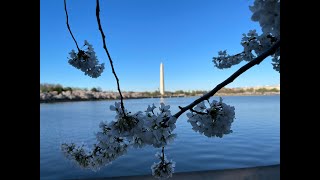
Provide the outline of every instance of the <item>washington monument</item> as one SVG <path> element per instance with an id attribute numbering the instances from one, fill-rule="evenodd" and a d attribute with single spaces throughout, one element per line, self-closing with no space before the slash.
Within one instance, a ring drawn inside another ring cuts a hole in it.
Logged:
<path id="1" fill-rule="evenodd" d="M 160 65 L 160 94 L 163 95 L 164 95 L 165 92 L 164 87 L 164 68 L 162 62 Z"/>

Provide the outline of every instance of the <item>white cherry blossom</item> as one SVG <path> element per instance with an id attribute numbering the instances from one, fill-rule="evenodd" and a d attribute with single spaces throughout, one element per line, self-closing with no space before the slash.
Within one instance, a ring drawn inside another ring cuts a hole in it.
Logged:
<path id="1" fill-rule="evenodd" d="M 156 152 L 156 157 L 160 159 L 161 160 L 157 163 L 155 163 L 151 166 L 152 174 L 153 176 L 159 179 L 164 179 L 172 177 L 172 175 L 174 172 L 175 162 L 171 160 L 169 161 L 164 153 L 162 156 L 159 152 L 157 154 Z"/>
<path id="2" fill-rule="evenodd" d="M 85 75 L 87 75 L 93 78 L 96 78 L 100 76 L 104 69 L 104 63 L 100 64 L 96 56 L 96 54 L 91 44 L 88 43 L 85 39 L 84 46 L 88 46 L 86 50 L 81 50 L 78 52 L 77 53 L 73 50 L 72 49 L 70 53 L 70 57 L 68 61 L 69 63 L 70 64 L 76 68 L 79 69 L 85 73 Z"/>
<path id="3" fill-rule="evenodd" d="M 187 112 L 188 121 L 192 126 L 194 131 L 199 132 L 199 133 L 209 137 L 223 137 L 224 134 L 228 134 L 232 132 L 231 127 L 231 125 L 235 117 L 234 107 L 228 105 L 222 102 L 222 98 L 221 97 L 219 102 L 214 100 L 210 103 L 208 109 L 205 105 L 203 101 L 197 105 L 194 109 L 195 110 L 188 113 Z"/>

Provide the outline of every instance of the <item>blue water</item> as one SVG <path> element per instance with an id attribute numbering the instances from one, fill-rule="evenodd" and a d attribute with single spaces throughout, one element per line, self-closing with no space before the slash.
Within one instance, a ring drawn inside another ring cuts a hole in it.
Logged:
<path id="1" fill-rule="evenodd" d="M 236 118 L 232 126 L 233 133 L 227 135 L 222 138 L 209 138 L 193 131 L 184 113 L 178 120 L 175 131 L 178 135 L 174 142 L 165 148 L 168 159 L 173 159 L 176 163 L 175 172 L 179 172 L 222 169 L 249 167 L 277 164 L 280 164 L 280 96 L 223 96 L 224 102 L 235 107 Z M 141 149 L 129 149 L 128 153 L 114 161 L 111 165 L 103 167 L 100 171 L 96 172 L 80 169 L 64 157 L 60 150 L 60 144 L 66 142 L 85 143 L 89 145 L 93 144 L 95 141 L 94 133 L 99 131 L 99 123 L 102 121 L 108 121 L 113 120 L 114 114 L 109 110 L 109 106 L 116 101 L 88 101 L 86 102 L 70 102 L 47 104 L 40 104 L 40 173 L 41 179 L 65 179 L 138 175 L 151 174 L 150 166 L 155 162 L 159 162 L 153 154 L 161 150 L 152 147 L 148 147 Z M 171 110 L 173 114 L 179 110 L 177 106 L 184 106 L 194 101 L 196 97 L 188 98 L 169 98 L 161 99 L 157 98 L 125 100 L 125 105 L 131 112 L 142 111 L 146 110 L 148 104 L 156 103 L 157 108 L 160 102 L 171 105 Z"/>

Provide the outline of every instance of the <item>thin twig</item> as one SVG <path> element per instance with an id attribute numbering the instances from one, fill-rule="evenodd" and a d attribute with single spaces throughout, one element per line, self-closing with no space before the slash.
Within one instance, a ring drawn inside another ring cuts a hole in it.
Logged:
<path id="1" fill-rule="evenodd" d="M 68 14 L 66 4 L 66 0 L 64 0 L 64 5 L 66 16 L 66 23 L 69 31 L 76 45 L 79 52 L 80 52 L 80 49 L 75 38 L 74 37 L 70 28 L 68 20 Z"/>
<path id="2" fill-rule="evenodd" d="M 96 15 L 99 28 L 100 31 L 102 36 L 103 43 L 103 47 L 105 50 L 107 54 L 112 70 L 113 73 L 115 77 L 116 78 L 118 91 L 120 95 L 121 103 L 121 107 L 123 111 L 125 117 L 127 115 L 124 113 L 124 109 L 123 98 L 120 88 L 119 80 L 114 69 L 113 62 L 106 46 L 105 35 L 102 29 L 101 23 L 100 20 L 100 11 L 99 0 L 95 1 L 97 2 L 96 9 Z"/>
<path id="3" fill-rule="evenodd" d="M 210 102 L 207 98 L 207 101 L 210 105 Z"/>
<path id="4" fill-rule="evenodd" d="M 255 65 L 260 64 L 264 59 L 270 55 L 274 54 L 276 50 L 280 47 L 280 38 L 273 46 L 250 62 L 243 66 L 239 69 L 237 71 L 224 81 L 216 86 L 216 87 L 209 92 L 207 93 L 190 104 L 182 108 L 180 108 L 180 111 L 173 115 L 174 117 L 178 119 L 179 116 L 185 112 L 185 111 L 190 110 L 196 105 L 203 101 L 203 100 L 207 100 L 217 92 L 225 86 L 232 82 L 239 76 L 246 71 Z M 169 120 L 167 118 L 165 122 Z"/>
<path id="5" fill-rule="evenodd" d="M 197 111 L 192 108 L 191 107 L 190 111 L 198 114 L 202 114 L 203 115 L 208 113 L 206 113 Z"/>
<path id="6" fill-rule="evenodd" d="M 162 148 L 162 162 L 164 162 L 164 145 Z"/>

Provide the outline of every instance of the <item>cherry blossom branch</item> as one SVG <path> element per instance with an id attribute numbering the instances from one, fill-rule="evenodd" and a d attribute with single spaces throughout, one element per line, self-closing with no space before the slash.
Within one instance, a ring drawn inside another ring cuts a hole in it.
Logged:
<path id="1" fill-rule="evenodd" d="M 66 16 L 66 23 L 69 31 L 76 45 L 79 52 L 80 52 L 80 49 L 75 38 L 74 37 L 70 28 L 68 20 L 68 14 L 66 4 L 66 0 L 64 0 L 64 5 Z"/>
<path id="2" fill-rule="evenodd" d="M 121 105 L 121 107 L 124 113 L 124 110 L 123 98 L 120 88 L 119 80 L 114 69 L 113 62 L 106 46 L 105 35 L 102 29 L 101 23 L 100 20 L 100 11 L 99 0 L 97 0 L 96 3 L 97 3 L 96 6 L 96 15 L 99 28 L 100 31 L 102 36 L 103 44 L 103 48 L 104 48 L 106 52 L 112 69 L 112 73 L 114 74 L 115 78 L 116 78 L 118 91 L 120 95 Z M 124 115 L 125 116 L 126 116 L 125 112 Z"/>
<path id="3" fill-rule="evenodd" d="M 190 104 L 184 107 L 179 107 L 180 109 L 180 111 L 173 115 L 176 119 L 177 118 L 186 111 L 188 110 L 192 110 L 193 107 L 198 104 L 204 100 L 207 100 L 217 92 L 225 86 L 232 82 L 239 76 L 246 71 L 255 65 L 257 65 L 261 63 L 264 59 L 270 55 L 274 54 L 276 50 L 280 47 L 280 38 L 275 44 L 266 51 L 239 69 L 237 71 L 224 81 L 216 86 L 216 87 L 206 94 L 196 100 Z"/>

